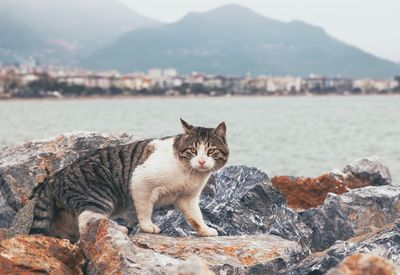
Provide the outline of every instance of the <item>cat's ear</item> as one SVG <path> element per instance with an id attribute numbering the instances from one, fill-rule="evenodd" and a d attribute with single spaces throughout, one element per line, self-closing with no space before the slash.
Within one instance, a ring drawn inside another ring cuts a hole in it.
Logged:
<path id="1" fill-rule="evenodd" d="M 181 123 L 184 130 L 186 134 L 187 134 L 195 127 L 191 125 L 185 121 L 181 118 L 180 119 Z"/>
<path id="2" fill-rule="evenodd" d="M 227 131 L 225 122 L 222 122 L 215 128 L 214 133 L 222 137 L 226 137 L 226 131 Z"/>

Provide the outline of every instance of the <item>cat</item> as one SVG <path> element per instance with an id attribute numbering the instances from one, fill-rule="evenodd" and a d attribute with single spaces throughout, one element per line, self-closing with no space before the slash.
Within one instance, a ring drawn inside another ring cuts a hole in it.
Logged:
<path id="1" fill-rule="evenodd" d="M 203 219 L 199 204 L 199 198 L 202 190 L 212 172 L 222 168 L 227 163 L 229 152 L 226 137 L 226 126 L 224 122 L 220 123 L 216 128 L 195 127 L 181 119 L 184 132 L 178 135 L 157 139 L 147 139 L 128 144 L 100 149 L 90 156 L 81 159 L 53 175 L 44 183 L 34 189 L 30 201 L 17 214 L 7 233 L 7 237 L 11 237 L 17 234 L 40 234 L 69 239 L 76 242 L 87 225 L 94 220 L 113 217 L 124 212 L 134 206 L 139 226 L 142 231 L 148 233 L 160 233 L 160 228 L 152 222 L 151 217 L 154 207 L 172 204 L 178 208 L 200 236 L 208 237 L 219 235 L 216 230 L 207 226 Z"/>

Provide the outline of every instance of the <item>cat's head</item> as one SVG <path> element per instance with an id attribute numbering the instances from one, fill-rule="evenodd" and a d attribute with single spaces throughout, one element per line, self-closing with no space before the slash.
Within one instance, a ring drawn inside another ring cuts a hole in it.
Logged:
<path id="1" fill-rule="evenodd" d="M 203 172 L 210 172 L 215 171 L 221 168 L 226 164 L 229 155 L 229 151 L 226 139 L 226 126 L 224 122 L 220 123 L 216 128 L 211 128 L 197 127 L 193 126 L 181 119 L 181 123 L 184 130 L 184 134 L 177 137 L 174 144 L 175 151 L 179 159 L 188 169 Z"/>

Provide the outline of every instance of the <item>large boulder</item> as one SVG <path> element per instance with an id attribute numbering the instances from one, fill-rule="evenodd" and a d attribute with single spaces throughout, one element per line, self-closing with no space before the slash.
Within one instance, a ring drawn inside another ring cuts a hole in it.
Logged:
<path id="1" fill-rule="evenodd" d="M 330 193 L 322 206 L 304 211 L 299 213 L 299 220 L 310 228 L 312 232 L 309 239 L 308 244 L 313 251 L 321 251 L 329 247 L 338 240 L 345 240 L 355 236 L 373 231 L 387 224 L 396 222 L 400 217 L 400 186 L 385 185 L 387 186 L 371 186 L 359 189 L 355 189 L 341 195 Z"/>
<path id="2" fill-rule="evenodd" d="M 367 158 L 363 158 L 355 161 L 349 164 L 343 169 L 343 174 L 350 175 L 360 180 L 370 182 L 370 185 L 374 186 L 387 185 L 392 183 L 391 175 L 390 174 L 389 169 L 380 162 L 378 157 L 371 157 Z"/>
<path id="3" fill-rule="evenodd" d="M 87 226 L 84 233 L 81 237 L 80 243 L 88 262 L 86 269 L 87 274 L 163 274 L 174 265 L 181 262 L 173 258 L 156 252 L 143 246 L 138 246 L 126 235 L 126 230 L 112 221 L 104 219 L 96 221 Z"/>
<path id="4" fill-rule="evenodd" d="M 148 234 L 139 234 L 128 237 L 124 228 L 109 220 L 99 220 L 88 226 L 81 238 L 81 245 L 88 261 L 86 270 L 88 274 L 110 274 L 116 270 L 124 274 L 163 274 L 177 270 L 176 265 L 184 265 L 183 261 L 190 259 L 194 254 L 202 259 L 209 269 L 219 274 L 274 274 L 294 262 L 298 262 L 309 253 L 296 242 L 285 240 L 277 236 L 260 234 L 247 236 L 235 236 L 204 238 L 194 237 L 172 237 Z"/>
<path id="5" fill-rule="evenodd" d="M 338 265 L 345 257 L 360 253 L 367 253 L 383 257 L 396 265 L 400 265 L 400 224 L 395 224 L 387 225 L 380 229 L 374 232 L 355 237 L 345 241 L 339 241 L 325 251 L 311 254 L 299 263 L 295 263 L 292 267 L 280 271 L 279 274 L 283 275 L 312 274 L 324 274 L 329 270 Z M 365 273 L 356 273 L 360 275 Z"/>
<path id="6" fill-rule="evenodd" d="M 315 178 L 305 177 L 279 176 L 272 178 L 273 187 L 285 194 L 289 206 L 293 209 L 300 210 L 317 207 L 323 204 L 328 194 L 329 193 L 342 194 L 347 192 L 352 189 L 361 188 L 367 186 L 376 186 L 387 185 L 391 183 L 391 177 L 388 168 L 381 163 L 377 157 L 370 157 L 357 160 L 349 164 L 341 171 L 334 171 Z"/>
<path id="7" fill-rule="evenodd" d="M 0 241 L 0 274 L 39 274 L 37 273 L 66 275 L 75 274 L 83 274 L 83 267 L 85 259 L 78 246 L 72 244 L 68 241 L 59 239 L 42 236 L 24 236 L 23 235 L 7 240 Z"/>

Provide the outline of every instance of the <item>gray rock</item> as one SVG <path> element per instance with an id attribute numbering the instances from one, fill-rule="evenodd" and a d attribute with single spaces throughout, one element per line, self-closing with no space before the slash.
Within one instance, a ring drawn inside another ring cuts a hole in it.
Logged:
<path id="1" fill-rule="evenodd" d="M 378 157 L 370 157 L 368 158 L 363 158 L 355 161 L 349 164 L 343 169 L 343 173 L 352 175 L 358 179 L 365 180 L 371 183 L 371 185 L 377 186 L 391 184 L 392 181 L 389 169 L 380 162 Z"/>
<path id="2" fill-rule="evenodd" d="M 286 240 L 276 236 L 261 234 L 246 236 L 235 236 L 200 238 L 195 236 L 187 237 L 172 237 L 148 234 L 139 234 L 132 236 L 127 236 L 124 228 L 109 220 L 104 219 L 95 221 L 86 227 L 81 237 L 80 244 L 88 262 L 85 270 L 87 274 L 111 274 L 116 270 L 123 274 L 164 274 L 169 271 L 180 270 L 179 266 L 186 269 L 194 266 L 183 262 L 194 255 L 200 256 L 210 270 L 220 274 L 274 274 L 294 262 L 304 258 L 308 253 L 298 243 Z M 200 264 L 204 269 L 206 274 L 207 268 Z M 198 262 L 194 264 L 199 266 Z"/>
<path id="3" fill-rule="evenodd" d="M 136 246 L 143 247 L 161 254 L 178 259 L 185 260 L 189 258 L 193 255 L 199 256 L 208 266 L 213 271 L 218 274 L 275 274 L 280 270 L 287 267 L 289 264 L 305 257 L 307 253 L 298 243 L 291 241 L 285 240 L 277 236 L 262 234 L 243 236 L 225 236 L 219 237 L 199 238 L 194 236 L 188 237 L 171 237 L 159 235 L 139 234 L 130 238 Z"/>
<path id="4" fill-rule="evenodd" d="M 395 186 L 387 185 L 385 186 L 371 186 L 352 190 L 347 193 L 340 195 L 330 193 L 322 206 L 299 213 L 299 220 L 310 228 L 312 232 L 308 242 L 310 248 L 314 251 L 321 251 L 329 247 L 337 240 L 345 240 L 358 235 L 371 232 L 385 225 L 397 221 L 400 217 L 400 186 Z"/>
<path id="5" fill-rule="evenodd" d="M 313 254 L 309 256 L 299 263 L 295 264 L 291 267 L 280 271 L 279 274 L 284 275 L 313 274 L 324 274 L 329 270 L 337 265 L 346 257 L 358 253 L 366 253 L 384 257 L 397 265 L 400 265 L 400 224 L 397 223 L 387 226 L 376 233 L 370 233 L 344 241 L 339 241 L 324 252 Z"/>
<path id="6" fill-rule="evenodd" d="M 145 247 L 141 247 L 137 245 L 130 239 L 126 233 L 126 229 L 109 220 L 104 219 L 95 221 L 86 227 L 84 232 L 81 236 L 80 243 L 81 248 L 84 252 L 87 262 L 85 274 L 151 274 L 164 274 L 173 266 L 181 262 L 181 261 L 154 251 Z"/>
<path id="7" fill-rule="evenodd" d="M 12 203 L 12 199 L 10 196 L 11 193 L 8 187 L 6 182 L 0 177 L 0 228 L 4 228 L 8 227 L 11 223 L 17 211 L 11 207 Z"/>

